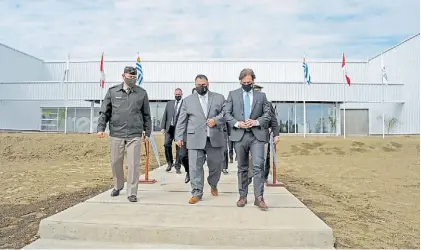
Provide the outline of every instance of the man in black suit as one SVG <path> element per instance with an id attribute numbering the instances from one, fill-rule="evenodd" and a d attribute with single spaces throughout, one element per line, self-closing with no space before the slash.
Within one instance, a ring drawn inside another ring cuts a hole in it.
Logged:
<path id="1" fill-rule="evenodd" d="M 181 106 L 182 102 L 182 89 L 178 88 L 174 90 L 175 100 L 168 101 L 165 109 L 161 123 L 161 132 L 165 134 L 165 139 L 164 143 L 166 160 L 168 165 L 166 169 L 167 172 L 171 171 L 172 167 L 175 167 L 177 173 L 181 174 L 180 167 L 181 169 L 181 160 L 179 156 L 179 149 L 176 145 L 176 158 L 175 165 L 173 160 L 172 145 L 174 138 L 175 127 L 178 119 L 179 114 L 179 110 Z M 186 170 L 186 173 L 188 173 L 188 166 L 183 164 Z"/>
<path id="2" fill-rule="evenodd" d="M 270 102 L 269 102 L 271 110 L 271 120 L 269 124 L 269 128 L 270 130 L 267 147 L 266 154 L 266 160 L 264 166 L 264 177 L 267 184 L 269 173 L 271 160 L 270 155 L 271 151 L 270 146 L 270 137 L 273 136 L 274 138 L 274 144 L 277 144 L 279 140 L 279 133 L 280 127 L 278 124 L 276 115 L 275 110 Z M 256 84 L 254 86 L 254 90 L 260 93 L 263 88 L 263 87 Z"/>

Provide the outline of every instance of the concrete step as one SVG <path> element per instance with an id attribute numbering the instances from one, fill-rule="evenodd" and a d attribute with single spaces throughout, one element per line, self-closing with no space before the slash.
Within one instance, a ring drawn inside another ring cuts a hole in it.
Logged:
<path id="1" fill-rule="evenodd" d="M 202 201 L 195 205 L 191 205 L 187 202 L 190 197 L 189 192 L 177 192 L 159 191 L 139 192 L 139 203 L 128 203 L 124 192 L 118 197 L 110 197 L 108 191 L 93 198 L 41 221 L 39 231 L 41 239 L 89 241 L 162 245 L 188 245 L 212 247 L 224 246 L 258 248 L 264 247 L 273 248 L 289 248 L 293 247 L 310 248 L 333 248 L 333 237 L 332 230 L 297 199 L 284 189 L 280 188 L 277 194 L 267 194 L 266 199 L 270 208 L 268 212 L 263 212 L 253 206 L 253 199 L 249 198 L 249 204 L 244 208 L 237 208 L 235 204 L 237 199 L 237 193 L 222 193 L 217 198 L 205 193 Z"/>
<path id="2" fill-rule="evenodd" d="M 63 240 L 39 239 L 22 249 L 181 249 L 231 249 L 236 248 L 231 246 L 205 246 L 183 245 L 154 244 L 128 243 L 124 243 L 89 241 Z M 256 249 L 254 248 L 241 248 L 244 249 Z M 272 249 L 270 248 L 259 248 L 262 249 Z"/>

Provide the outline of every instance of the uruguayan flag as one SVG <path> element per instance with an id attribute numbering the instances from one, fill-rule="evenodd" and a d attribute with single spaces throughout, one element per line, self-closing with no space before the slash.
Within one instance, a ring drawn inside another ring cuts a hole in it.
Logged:
<path id="1" fill-rule="evenodd" d="M 311 82 L 311 78 L 309 72 L 308 65 L 305 61 L 305 57 L 303 61 L 304 76 L 305 82 L 309 85 Z"/>
<path id="2" fill-rule="evenodd" d="M 143 70 L 142 66 L 140 62 L 140 58 L 138 54 L 137 59 L 136 65 L 137 75 L 137 82 L 135 83 L 141 87 L 142 87 L 143 77 Z"/>

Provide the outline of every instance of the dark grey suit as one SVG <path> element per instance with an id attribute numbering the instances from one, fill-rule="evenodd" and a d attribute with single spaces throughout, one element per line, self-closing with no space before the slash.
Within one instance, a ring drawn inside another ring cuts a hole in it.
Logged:
<path id="1" fill-rule="evenodd" d="M 161 124 L 161 129 L 165 130 L 165 137 L 164 142 L 165 154 L 166 160 L 169 166 L 173 166 L 173 161 L 172 144 L 174 139 L 175 127 L 180 112 L 176 113 L 175 112 L 175 107 L 176 101 L 174 100 L 170 100 L 172 101 L 167 102 L 162 119 Z M 179 151 L 178 147 L 176 145 L 176 168 L 180 168 L 180 160 L 178 155 Z M 178 111 L 181 106 L 182 102 L 182 100 L 180 100 L 178 106 L 179 104 Z"/>
<path id="2" fill-rule="evenodd" d="M 217 93 L 207 92 L 207 110 L 203 111 L 199 95 L 194 93 L 185 98 L 181 107 L 179 116 L 175 131 L 175 140 L 184 140 L 187 148 L 190 168 L 190 176 L 192 188 L 192 195 L 199 198 L 203 197 L 204 176 L 203 167 L 206 157 L 209 170 L 208 182 L 211 187 L 216 188 L 220 178 L 223 152 L 222 148 L 226 142 L 224 138 L 223 129 L 225 122 L 223 111 L 225 100 L 224 96 Z M 207 126 L 207 120 L 211 118 L 215 120 L 216 126 L 211 128 Z M 183 139 L 187 130 L 187 142 Z"/>
<path id="3" fill-rule="evenodd" d="M 242 88 L 230 92 L 226 104 L 224 111 L 226 120 L 232 127 L 230 138 L 234 143 L 238 164 L 238 184 L 240 197 L 247 197 L 249 181 L 248 180 L 248 161 L 249 153 L 251 153 L 253 165 L 253 172 L 254 190 L 255 198 L 263 197 L 264 187 L 264 146 L 268 136 L 268 125 L 271 119 L 271 111 L 265 93 L 253 91 L 249 91 L 253 98 L 249 118 L 258 121 L 258 125 L 249 129 L 241 129 L 234 126 L 238 123 L 236 122 L 248 120 L 244 116 L 244 92 Z"/>

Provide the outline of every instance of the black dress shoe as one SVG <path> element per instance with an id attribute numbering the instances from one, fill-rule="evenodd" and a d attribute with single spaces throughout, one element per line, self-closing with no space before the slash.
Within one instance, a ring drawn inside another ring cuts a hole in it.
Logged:
<path id="1" fill-rule="evenodd" d="M 186 183 L 190 182 L 190 178 L 189 173 L 187 173 L 185 179 L 185 183 L 188 184 Z"/>
<path id="2" fill-rule="evenodd" d="M 223 169 L 222 171 L 224 174 L 228 174 L 228 170 L 227 169 Z"/>
<path id="3" fill-rule="evenodd" d="M 119 195 L 121 190 L 122 190 L 122 188 L 120 189 L 113 189 L 111 193 L 111 196 L 115 197 L 113 196 L 118 196 Z"/>
<path id="4" fill-rule="evenodd" d="M 170 172 L 172 168 L 172 164 L 168 164 L 167 169 L 166 167 L 166 172 Z"/>
<path id="5" fill-rule="evenodd" d="M 137 202 L 137 197 L 134 195 L 130 195 L 132 196 L 128 196 L 128 200 L 131 202 Z"/>

